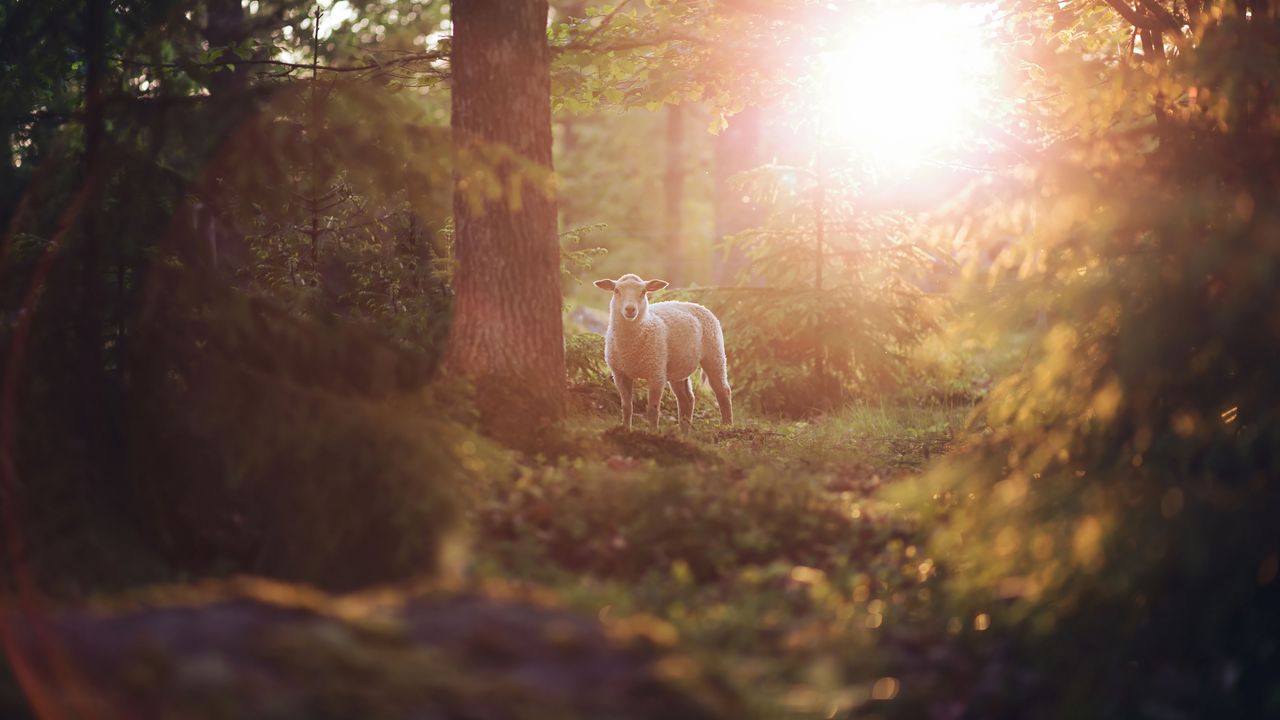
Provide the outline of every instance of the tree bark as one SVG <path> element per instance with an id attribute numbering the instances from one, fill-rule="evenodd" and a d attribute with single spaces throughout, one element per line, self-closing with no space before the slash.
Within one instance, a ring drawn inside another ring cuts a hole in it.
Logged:
<path id="1" fill-rule="evenodd" d="M 80 219 L 83 236 L 80 252 L 81 292 L 76 328 L 80 364 L 83 444 L 90 458 L 99 463 L 110 446 L 105 435 L 108 422 L 104 343 L 105 316 L 104 269 L 105 242 L 100 209 L 106 169 L 102 158 L 106 127 L 103 109 L 106 80 L 106 42 L 109 7 L 107 0 L 85 0 L 84 46 L 86 69 L 84 129 L 85 148 L 82 163 L 86 196 L 98 201 L 87 203 Z"/>
<path id="2" fill-rule="evenodd" d="M 666 160 L 664 183 L 664 235 L 667 259 L 666 280 L 677 287 L 685 282 L 682 228 L 682 215 L 684 199 L 685 170 L 684 165 L 684 132 L 683 109 L 678 105 L 670 105 L 667 109 Z"/>
<path id="3" fill-rule="evenodd" d="M 549 188 L 508 160 L 496 167 L 504 192 L 502 198 L 480 197 L 468 181 L 469 167 L 485 148 L 507 148 L 522 159 L 550 171 L 553 160 L 550 109 L 550 52 L 546 38 L 548 1 L 459 0 L 453 4 L 452 124 L 458 160 L 455 167 L 454 208 L 456 231 L 455 311 L 446 358 L 450 369 L 474 383 L 478 410 L 488 431 L 510 442 L 530 438 L 563 415 L 565 379 L 559 246 L 555 202 Z M 518 194 L 510 192 L 515 185 L 523 187 Z"/>
<path id="4" fill-rule="evenodd" d="M 211 47 L 220 47 L 242 42 L 248 37 L 248 29 L 246 25 L 246 14 L 241 0 L 210 0 L 207 5 L 207 24 L 205 30 L 205 37 Z M 220 54 L 218 61 L 232 65 L 233 69 L 229 71 L 224 70 L 214 73 L 208 78 L 209 93 L 215 97 L 235 96 L 243 94 L 247 87 L 249 78 L 249 66 L 242 63 L 235 53 L 227 51 Z M 318 28 L 313 26 L 312 31 L 317 32 Z"/>

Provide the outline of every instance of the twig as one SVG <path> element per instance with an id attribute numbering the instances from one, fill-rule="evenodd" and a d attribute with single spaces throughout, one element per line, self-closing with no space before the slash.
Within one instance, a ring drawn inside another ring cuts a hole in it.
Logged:
<path id="1" fill-rule="evenodd" d="M 1130 6 L 1126 0 L 1103 0 L 1126 20 L 1136 27 L 1146 30 L 1157 31 L 1171 31 L 1180 36 L 1183 24 L 1170 13 L 1153 0 L 1138 0 L 1141 5 L 1141 9 Z"/>
<path id="2" fill-rule="evenodd" d="M 1179 34 L 1186 22 L 1165 8 L 1154 0 L 1137 0 L 1140 5 L 1157 20 L 1164 24 L 1164 28 Z"/>
<path id="3" fill-rule="evenodd" d="M 272 67 L 285 68 L 289 70 L 316 70 L 341 73 L 386 69 L 392 67 L 420 62 L 446 59 L 450 56 L 446 52 L 436 51 L 435 52 L 415 53 L 381 62 L 377 62 L 363 65 L 344 66 L 322 65 L 307 63 L 296 63 L 274 60 L 260 60 L 250 59 L 205 63 L 163 63 L 142 61 L 123 57 L 116 57 L 112 59 L 123 64 L 144 67 L 187 69 L 192 68 L 209 68 L 220 67 L 230 64 L 259 65 Z"/>
<path id="4" fill-rule="evenodd" d="M 620 10 L 630 2 L 630 0 L 621 0 L 585 38 L 583 43 L 588 43 L 608 25 Z"/>

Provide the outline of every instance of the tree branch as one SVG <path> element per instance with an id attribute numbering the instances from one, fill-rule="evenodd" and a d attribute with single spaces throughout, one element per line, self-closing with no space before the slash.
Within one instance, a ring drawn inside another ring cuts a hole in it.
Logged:
<path id="1" fill-rule="evenodd" d="M 112 58 L 122 64 L 140 67 L 155 67 L 179 69 L 196 68 L 216 68 L 230 64 L 255 65 L 283 68 L 289 71 L 314 69 L 328 72 L 343 73 L 385 69 L 415 63 L 448 59 L 449 53 L 440 51 L 408 54 L 382 62 L 377 62 L 361 65 L 344 66 L 314 65 L 310 63 L 296 63 L 274 60 L 239 59 L 228 62 L 196 63 L 160 63 L 136 60 L 131 58 L 118 57 Z"/>
<path id="2" fill-rule="evenodd" d="M 1145 30 L 1172 30 L 1180 33 L 1182 25 L 1176 19 L 1153 0 L 1138 0 L 1144 9 L 1138 9 L 1130 6 L 1126 0 L 1106 0 L 1104 1 L 1126 20 L 1136 27 Z M 1148 13 L 1152 5 L 1157 9 L 1160 14 L 1154 15 Z"/>
<path id="3" fill-rule="evenodd" d="M 563 45 L 552 47 L 552 53 L 575 52 L 596 52 L 600 53 L 617 52 L 623 52 L 656 47 L 670 43 L 681 42 L 699 46 L 706 46 L 711 44 L 706 40 L 693 36 L 675 33 L 668 34 L 637 37 L 594 45 L 588 43 L 584 40 L 579 41 L 575 40 Z"/>
<path id="4" fill-rule="evenodd" d="M 1179 18 L 1172 12 L 1166 9 L 1155 0 L 1138 0 L 1139 5 L 1143 8 L 1153 17 L 1159 22 L 1163 24 L 1163 28 L 1170 31 L 1180 33 L 1186 22 Z"/>
<path id="5" fill-rule="evenodd" d="M 608 25 L 619 11 L 631 1 L 629 0 L 621 0 L 587 36 L 583 42 L 588 43 Z"/>

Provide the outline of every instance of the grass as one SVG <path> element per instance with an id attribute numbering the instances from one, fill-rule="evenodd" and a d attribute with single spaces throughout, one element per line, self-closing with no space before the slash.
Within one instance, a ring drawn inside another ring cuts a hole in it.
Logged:
<path id="1" fill-rule="evenodd" d="M 910 514 L 880 498 L 880 490 L 917 472 L 945 450 L 963 423 L 965 408 L 939 406 L 907 407 L 878 404 L 857 406 L 815 420 L 782 422 L 749 417 L 730 429 L 700 416 L 690 436 L 677 435 L 673 420 L 662 433 L 623 430 L 606 415 L 585 415 L 572 422 L 555 456 L 526 458 L 517 464 L 515 482 L 503 477 L 480 489 L 472 514 L 476 576 L 549 586 L 570 606 L 597 616 L 644 613 L 669 624 L 690 653 L 707 665 L 723 669 L 764 715 L 819 714 L 861 706 L 888 693 L 877 651 L 900 620 L 931 600 L 937 570 L 923 550 L 924 531 Z"/>
<path id="2" fill-rule="evenodd" d="M 384 634 L 401 626 L 379 620 L 370 636 L 347 614 L 299 629 L 288 624 L 255 632 L 249 660 L 234 633 L 221 651 L 227 668 L 267 662 L 298 682 L 292 707 L 360 708 L 368 717 L 402 717 L 420 705 L 452 709 L 460 716 L 497 702 L 502 717 L 596 717 L 543 703 L 544 695 L 495 695 L 495 682 L 518 673 L 506 660 L 516 654 L 542 669 L 564 666 L 572 677 L 587 676 L 632 651 L 617 639 L 639 629 L 668 647 L 600 691 L 611 702 L 610 689 L 642 681 L 647 704 L 635 717 L 672 717 L 667 705 L 683 698 L 708 698 L 713 717 L 760 718 L 830 715 L 838 711 L 874 708 L 902 655 L 894 650 L 905 641 L 920 646 L 920 627 L 933 628 L 927 647 L 944 646 L 947 618 L 938 612 L 935 564 L 923 548 L 928 527 L 881 495 L 883 490 L 905 481 L 946 449 L 962 423 L 964 410 L 945 406 L 864 405 L 806 421 L 775 421 L 747 416 L 732 428 L 719 427 L 714 403 L 704 401 L 691 435 L 677 434 L 672 403 L 662 432 L 624 431 L 606 411 L 581 412 L 540 455 L 517 456 L 469 438 L 455 444 L 472 482 L 466 483 L 472 556 L 459 613 L 469 617 L 486 596 L 495 600 L 495 614 L 532 613 L 518 628 L 474 617 L 475 635 L 463 644 L 481 660 L 464 668 L 432 646 L 407 645 Z M 209 702 L 191 717 L 213 717 L 237 697 L 245 675 L 221 674 L 220 685 L 176 690 L 168 682 L 130 687 L 129 692 L 161 702 Z M 566 618 L 600 617 L 599 656 L 579 657 L 562 636 Z M 400 589 L 368 596 L 403 608 L 400 618 L 421 616 L 445 623 L 439 610 L 423 606 L 425 590 Z M 151 678 L 155 653 L 104 664 L 104 677 Z M 184 622 L 219 622 L 217 598 L 196 587 L 173 602 L 202 606 L 200 615 L 183 612 Z M 126 637 L 113 634 L 108 614 L 87 638 L 123 653 L 138 634 L 134 625 Z M 0 713 L 25 705 L 0 662 Z M 122 621 L 178 630 L 148 603 Z M 173 645 L 173 666 L 208 668 L 210 658 Z M 271 618 L 285 589 L 249 602 Z M 441 597 L 454 597 L 455 587 L 446 583 Z"/>

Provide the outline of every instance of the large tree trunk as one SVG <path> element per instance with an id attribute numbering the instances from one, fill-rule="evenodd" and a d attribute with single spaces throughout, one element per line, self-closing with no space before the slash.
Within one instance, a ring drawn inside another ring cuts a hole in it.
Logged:
<path id="1" fill-rule="evenodd" d="M 546 38 L 548 1 L 459 0 L 453 4 L 452 125 L 459 159 L 455 174 L 454 210 L 456 227 L 455 313 L 447 356 L 449 368 L 474 382 L 481 418 L 491 432 L 509 441 L 527 438 L 561 417 L 564 399 L 565 377 L 556 203 L 540 179 L 525 176 L 521 193 L 481 199 L 467 184 L 467 160 L 479 146 L 505 146 L 526 160 L 550 170 L 552 162 L 550 106 L 550 53 Z M 498 168 L 502 187 L 510 190 L 520 169 L 508 161 Z"/>
<path id="2" fill-rule="evenodd" d="M 712 262 L 714 281 L 720 285 L 733 284 L 746 266 L 747 256 L 741 245 L 725 245 L 725 238 L 761 224 L 762 211 L 754 204 L 744 200 L 744 193 L 729 181 L 735 174 L 757 167 L 761 164 L 760 135 L 761 112 L 756 108 L 749 108 L 730 118 L 728 127 L 716 138 L 714 153 L 715 208 L 715 237 Z"/>
<path id="3" fill-rule="evenodd" d="M 241 0 L 209 0 L 207 4 L 207 24 L 205 30 L 205 37 L 211 47 L 224 47 L 231 44 L 243 42 L 249 34 L 246 25 L 247 16 Z M 243 94 L 247 88 L 249 76 L 249 65 L 242 63 L 236 54 L 226 50 L 217 59 L 232 66 L 232 70 L 213 73 L 208 79 L 209 93 L 215 97 L 223 97 Z"/>
<path id="4" fill-rule="evenodd" d="M 102 467 L 113 467 L 106 458 L 113 445 L 106 434 L 112 420 L 107 407 L 106 360 L 104 354 L 105 300 L 103 271 L 107 237 L 101 218 L 100 208 L 108 169 L 102 158 L 106 127 L 103 109 L 106 84 L 106 45 L 109 17 L 108 0 L 85 0 L 84 43 L 86 66 L 84 132 L 85 146 L 83 158 L 84 192 L 90 201 L 85 204 L 82 218 L 83 244 L 80 252 L 81 296 L 75 326 L 80 364 L 82 445 L 91 462 Z"/>

